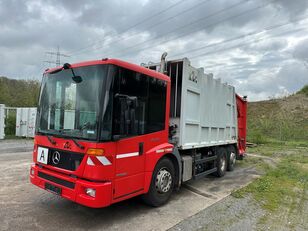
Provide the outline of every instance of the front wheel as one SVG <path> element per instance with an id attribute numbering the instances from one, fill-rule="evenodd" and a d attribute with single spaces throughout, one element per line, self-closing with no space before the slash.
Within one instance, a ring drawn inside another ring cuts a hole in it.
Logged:
<path id="1" fill-rule="evenodd" d="M 146 204 L 156 207 L 160 206 L 166 203 L 170 198 L 174 187 L 175 175 L 175 169 L 173 164 L 171 160 L 167 158 L 164 158 L 159 161 L 154 170 L 150 186 L 148 193 L 142 196 L 143 199 Z"/>

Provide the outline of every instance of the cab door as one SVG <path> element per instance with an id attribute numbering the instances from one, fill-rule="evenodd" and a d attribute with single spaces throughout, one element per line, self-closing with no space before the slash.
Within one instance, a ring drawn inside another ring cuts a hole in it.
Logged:
<path id="1" fill-rule="evenodd" d="M 117 142 L 116 167 L 115 178 L 114 199 L 116 199 L 143 191 L 144 183 L 145 158 L 144 151 L 144 142 L 140 136 L 132 138 L 121 140 Z"/>
<path id="2" fill-rule="evenodd" d="M 117 151 L 115 157 L 116 164 L 114 188 L 114 192 L 113 199 L 116 200 L 128 196 L 136 194 L 139 192 L 143 191 L 144 183 L 145 157 L 144 152 L 145 152 L 146 140 L 144 139 L 146 118 L 148 90 L 148 78 L 142 74 L 123 68 L 119 68 L 118 74 L 115 78 L 113 116 L 113 137 L 116 142 L 116 149 Z"/>
<path id="3" fill-rule="evenodd" d="M 116 165 L 114 191 L 114 200 L 135 195 L 144 191 L 145 168 L 146 156 L 147 151 L 159 144 L 153 140 L 158 140 L 163 143 L 168 141 L 167 113 L 167 82 L 165 81 L 123 68 L 119 68 L 119 72 L 114 82 L 113 124 L 113 136 L 114 140 L 119 140 L 115 143 L 117 152 L 115 158 Z M 160 139 L 164 133 L 164 139 Z"/>

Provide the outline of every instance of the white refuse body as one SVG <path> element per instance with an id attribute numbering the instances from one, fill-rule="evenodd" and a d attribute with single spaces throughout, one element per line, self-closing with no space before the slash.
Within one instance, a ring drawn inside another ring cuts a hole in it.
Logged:
<path id="1" fill-rule="evenodd" d="M 17 136 L 26 137 L 34 137 L 35 131 L 35 125 L 37 110 L 37 108 L 32 107 L 30 108 L 17 108 L 16 111 L 16 131 L 15 135 Z"/>
<path id="2" fill-rule="evenodd" d="M 5 135 L 5 130 L 4 132 L 5 124 L 5 106 L 4 104 L 0 104 L 0 139 L 4 139 Z"/>

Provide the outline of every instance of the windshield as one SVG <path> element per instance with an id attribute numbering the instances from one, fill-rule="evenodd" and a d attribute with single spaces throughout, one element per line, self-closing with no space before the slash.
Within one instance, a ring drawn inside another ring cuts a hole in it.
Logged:
<path id="1" fill-rule="evenodd" d="M 91 140 L 97 140 L 99 131 L 101 131 L 103 140 L 110 140 L 111 132 L 111 122 L 110 109 L 108 112 L 109 90 L 112 80 L 108 79 L 109 65 L 94 65 L 92 66 L 79 67 L 73 69 L 75 76 L 81 77 L 80 81 L 76 81 L 71 69 L 67 69 L 53 74 L 48 73 L 43 76 L 38 111 L 37 132 L 42 134 Z M 103 121 L 102 125 L 99 121 Z M 100 102 L 106 102 L 105 104 Z"/>

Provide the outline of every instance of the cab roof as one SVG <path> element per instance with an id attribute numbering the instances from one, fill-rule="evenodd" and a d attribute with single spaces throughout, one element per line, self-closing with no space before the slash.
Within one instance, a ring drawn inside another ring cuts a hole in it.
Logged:
<path id="1" fill-rule="evenodd" d="M 158 72 L 141 66 L 116 59 L 112 59 L 104 58 L 106 59 L 98 60 L 86 61 L 78 63 L 70 64 L 72 69 L 73 68 L 74 68 L 86 66 L 97 65 L 112 64 L 118 66 L 135 71 L 156 78 L 169 82 L 170 82 L 170 78 L 168 76 Z M 61 66 L 60 66 L 58 67 L 57 67 L 45 70 L 44 74 L 45 73 L 49 73 L 57 69 L 61 68 Z"/>

